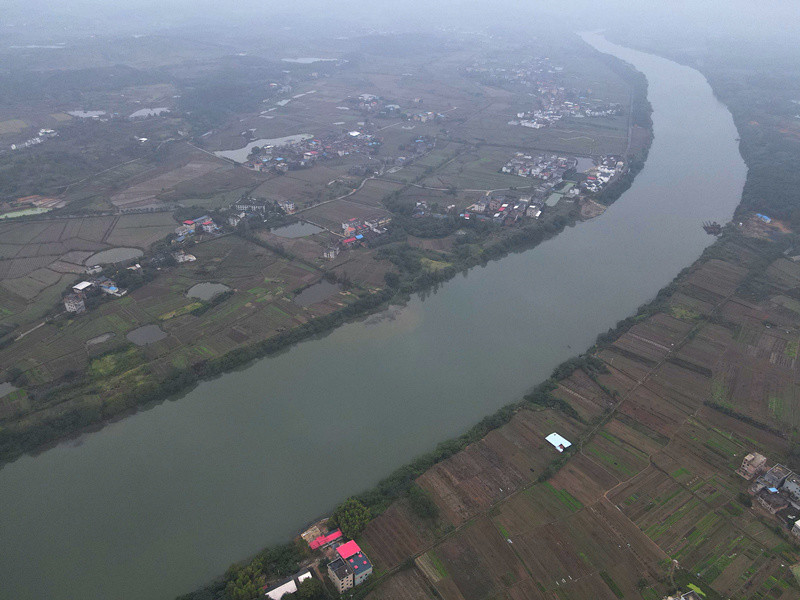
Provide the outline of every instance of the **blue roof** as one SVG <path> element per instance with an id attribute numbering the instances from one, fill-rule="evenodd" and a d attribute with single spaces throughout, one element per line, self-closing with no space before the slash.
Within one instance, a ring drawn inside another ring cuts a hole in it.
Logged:
<path id="1" fill-rule="evenodd" d="M 771 487 L 767 489 L 772 493 L 777 493 L 778 491 L 778 489 L 774 487 Z"/>

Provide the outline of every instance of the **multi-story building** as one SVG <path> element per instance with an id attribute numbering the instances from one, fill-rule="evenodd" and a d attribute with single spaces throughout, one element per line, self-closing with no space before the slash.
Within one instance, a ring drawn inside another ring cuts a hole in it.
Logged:
<path id="1" fill-rule="evenodd" d="M 360 585 L 372 572 L 373 568 L 369 560 L 355 541 L 350 541 L 336 548 L 337 558 L 328 565 L 328 571 L 330 578 L 340 593 L 355 586 Z"/>
<path id="2" fill-rule="evenodd" d="M 80 294 L 70 294 L 64 297 L 64 305 L 67 312 L 76 313 L 81 313 L 86 311 L 85 304 L 83 296 Z"/>
<path id="3" fill-rule="evenodd" d="M 760 478 L 764 481 L 766 487 L 780 488 L 784 483 L 787 477 L 793 473 L 786 467 L 780 464 L 776 464 Z"/>
<path id="4" fill-rule="evenodd" d="M 340 557 L 328 563 L 328 575 L 340 594 L 347 590 L 352 588 L 354 579 L 353 571 L 343 559 Z"/>
<path id="5" fill-rule="evenodd" d="M 750 480 L 759 475 L 764 469 L 766 465 L 766 457 L 758 453 L 750 453 L 743 459 L 741 467 L 736 472 L 742 477 L 748 480 Z"/>

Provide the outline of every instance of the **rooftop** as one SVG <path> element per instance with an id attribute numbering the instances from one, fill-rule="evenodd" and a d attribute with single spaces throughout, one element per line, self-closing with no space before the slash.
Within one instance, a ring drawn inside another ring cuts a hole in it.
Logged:
<path id="1" fill-rule="evenodd" d="M 549 435 L 544 439 L 554 446 L 558 452 L 563 452 L 564 450 L 572 445 L 568 440 L 559 434 L 554 432 Z"/>
<path id="2" fill-rule="evenodd" d="M 352 571 L 349 566 L 343 558 L 338 558 L 330 563 L 329 562 L 328 568 L 340 579 L 347 577 Z"/>
<path id="3" fill-rule="evenodd" d="M 341 558 L 346 559 L 362 551 L 355 541 L 351 540 L 339 546 L 336 550 Z"/>
<path id="4" fill-rule="evenodd" d="M 347 559 L 348 562 L 353 571 L 357 575 L 365 571 L 369 570 L 372 566 L 370 562 L 367 558 L 363 553 L 364 552 L 359 551 Z"/>
<path id="5" fill-rule="evenodd" d="M 326 535 L 320 536 L 316 538 L 309 544 L 311 549 L 316 549 L 333 541 L 342 537 L 342 532 L 338 529 L 332 532 L 331 532 Z"/>

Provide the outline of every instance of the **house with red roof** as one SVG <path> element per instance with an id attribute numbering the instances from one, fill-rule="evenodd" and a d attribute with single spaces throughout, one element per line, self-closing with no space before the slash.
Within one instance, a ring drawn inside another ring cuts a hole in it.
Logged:
<path id="1" fill-rule="evenodd" d="M 350 540 L 336 548 L 337 558 L 328 564 L 328 575 L 340 593 L 362 583 L 372 572 L 373 568 L 371 563 L 355 541 Z"/>

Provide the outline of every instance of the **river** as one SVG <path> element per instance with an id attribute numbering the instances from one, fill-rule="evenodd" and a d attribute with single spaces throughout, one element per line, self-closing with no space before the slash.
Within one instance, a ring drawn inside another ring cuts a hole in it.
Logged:
<path id="1" fill-rule="evenodd" d="M 699 72 L 658 57 L 615 46 L 596 36 L 586 36 L 595 46 L 633 63 L 649 79 L 655 134 L 649 160 L 628 191 L 598 219 L 577 225 L 531 251 L 507 257 L 449 282 L 428 299 L 414 298 L 405 308 L 340 328 L 323 338 L 303 343 L 282 354 L 202 384 L 178 400 L 167 402 L 36 456 L 22 458 L 0 470 L 0 597 L 21 600 L 38 598 L 168 599 L 197 587 L 265 545 L 286 540 L 304 524 L 446 438 L 459 433 L 545 378 L 556 364 L 590 346 L 598 334 L 632 313 L 699 255 L 712 240 L 700 227 L 702 220 L 728 221 L 739 200 L 746 170 L 738 151 L 734 121 Z"/>

